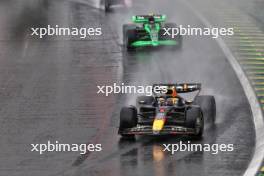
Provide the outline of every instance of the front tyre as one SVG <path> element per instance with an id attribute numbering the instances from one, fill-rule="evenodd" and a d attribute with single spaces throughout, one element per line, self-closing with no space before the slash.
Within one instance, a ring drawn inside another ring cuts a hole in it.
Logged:
<path id="1" fill-rule="evenodd" d="M 186 126 L 187 128 L 191 128 L 195 130 L 195 136 L 199 137 L 200 139 L 203 135 L 204 127 L 204 119 L 203 114 L 200 107 L 196 106 L 193 106 L 186 110 Z"/>
<path id="2" fill-rule="evenodd" d="M 195 104 L 201 107 L 206 123 L 210 124 L 214 124 L 216 115 L 216 104 L 214 96 L 206 95 L 200 95 L 195 98 L 194 103 Z"/>
<path id="3" fill-rule="evenodd" d="M 132 107 L 124 107 L 121 109 L 120 116 L 119 133 L 122 137 L 134 137 L 134 134 L 123 134 L 122 132 L 127 129 L 135 127 L 137 124 L 137 110 L 136 108 L 131 106 Z"/>
<path id="4" fill-rule="evenodd" d="M 124 47 L 128 50 L 126 51 L 134 51 L 135 49 L 134 45 L 133 47 L 132 44 L 135 40 L 136 42 L 136 25 L 132 24 L 126 24 L 124 25 L 123 26 L 123 43 Z"/>

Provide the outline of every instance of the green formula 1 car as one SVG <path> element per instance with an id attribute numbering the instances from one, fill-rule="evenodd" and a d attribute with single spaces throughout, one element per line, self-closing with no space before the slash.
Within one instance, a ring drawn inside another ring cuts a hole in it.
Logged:
<path id="1" fill-rule="evenodd" d="M 133 24 L 124 24 L 123 27 L 123 43 L 127 50 L 133 50 L 136 48 L 149 46 L 153 47 L 162 46 L 169 46 L 176 49 L 176 48 L 180 48 L 182 44 L 182 36 L 180 35 L 173 36 L 169 35 L 166 34 L 166 31 L 177 28 L 177 25 L 173 23 L 165 23 L 166 19 L 166 15 L 156 15 L 150 14 L 152 15 L 137 15 L 132 17 Z"/>

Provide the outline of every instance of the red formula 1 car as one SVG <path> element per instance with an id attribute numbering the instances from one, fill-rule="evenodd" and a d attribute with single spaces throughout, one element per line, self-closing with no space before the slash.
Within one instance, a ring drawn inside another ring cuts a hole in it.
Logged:
<path id="1" fill-rule="evenodd" d="M 197 83 L 185 83 L 181 84 L 159 84 L 153 85 L 153 90 L 166 90 L 162 93 L 157 93 L 157 91 L 153 91 L 153 96 L 139 96 L 137 99 L 137 106 L 123 107 L 120 113 L 120 124 L 118 133 L 123 137 L 133 137 L 136 135 L 148 135 L 177 134 L 191 135 L 193 136 L 202 137 L 204 126 L 204 119 L 214 121 L 216 112 L 215 100 L 213 96 L 205 95 L 199 95 L 201 88 L 201 84 Z M 179 95 L 183 93 L 195 92 L 196 90 L 197 93 L 192 101 L 186 100 Z"/>

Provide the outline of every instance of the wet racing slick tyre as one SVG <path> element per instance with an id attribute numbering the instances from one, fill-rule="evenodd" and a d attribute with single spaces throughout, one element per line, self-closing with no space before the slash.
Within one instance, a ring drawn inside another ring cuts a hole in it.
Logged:
<path id="1" fill-rule="evenodd" d="M 216 111 L 216 104 L 214 96 L 206 95 L 200 95 L 195 98 L 194 103 L 195 104 L 201 107 L 206 124 L 213 125 L 215 121 Z"/>
<path id="2" fill-rule="evenodd" d="M 195 133 L 194 136 L 201 138 L 203 134 L 204 128 L 204 120 L 202 112 L 200 107 L 196 106 L 193 106 L 186 110 L 186 115 L 185 113 L 186 119 L 185 124 L 187 128 L 190 128 L 195 129 Z"/>
<path id="3" fill-rule="evenodd" d="M 120 116 L 119 133 L 122 137 L 133 137 L 136 135 L 132 134 L 122 134 L 122 131 L 126 129 L 135 127 L 137 124 L 137 109 L 135 107 L 131 106 L 132 107 L 124 107 L 121 109 Z"/>
<path id="4" fill-rule="evenodd" d="M 123 25 L 123 41 L 124 47 L 125 47 L 127 51 L 134 51 L 135 49 L 136 48 L 132 46 L 132 44 L 135 40 L 136 42 L 136 30 L 137 26 L 133 24 L 127 24 Z"/>
<path id="5" fill-rule="evenodd" d="M 161 29 L 159 33 L 159 36 L 160 40 L 174 40 L 178 43 L 176 44 L 178 45 L 172 46 L 172 49 L 181 49 L 182 47 L 182 36 L 178 34 L 179 35 L 173 36 L 172 37 L 172 32 L 170 32 L 170 35 L 166 34 L 167 35 L 163 35 L 166 33 L 164 29 Z M 176 24 L 174 23 L 165 23 L 163 28 L 166 28 L 166 30 L 170 29 L 178 28 Z M 173 30 L 169 30 L 171 31 Z"/>

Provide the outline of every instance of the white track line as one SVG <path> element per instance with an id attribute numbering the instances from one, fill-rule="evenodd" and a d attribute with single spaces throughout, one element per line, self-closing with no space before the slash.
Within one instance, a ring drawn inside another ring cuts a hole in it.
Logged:
<path id="1" fill-rule="evenodd" d="M 250 105 L 253 117 L 253 121 L 255 126 L 256 140 L 256 144 L 254 154 L 249 165 L 247 169 L 244 173 L 244 176 L 255 176 L 255 175 L 260 167 L 263 160 L 264 154 L 264 124 L 262 111 L 259 103 L 253 88 L 251 86 L 250 82 L 245 74 L 242 69 L 236 58 L 234 56 L 224 41 L 221 37 L 220 37 L 216 39 L 216 40 L 218 44 L 227 58 L 241 83 L 248 100 Z M 211 28 L 212 26 L 210 23 L 202 14 L 192 7 L 192 5 L 185 1 L 182 1 L 187 7 L 191 9 L 194 14 L 199 18 L 200 18 L 206 27 Z"/>

